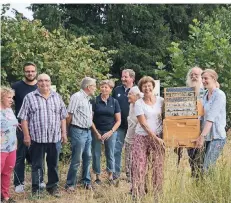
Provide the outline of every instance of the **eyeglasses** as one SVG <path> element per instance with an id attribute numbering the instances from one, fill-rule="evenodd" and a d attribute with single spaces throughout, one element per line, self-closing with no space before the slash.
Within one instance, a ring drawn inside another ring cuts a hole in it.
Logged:
<path id="1" fill-rule="evenodd" d="M 50 82 L 50 80 L 46 79 L 42 80 L 41 78 L 40 80 L 37 81 L 40 82 Z"/>

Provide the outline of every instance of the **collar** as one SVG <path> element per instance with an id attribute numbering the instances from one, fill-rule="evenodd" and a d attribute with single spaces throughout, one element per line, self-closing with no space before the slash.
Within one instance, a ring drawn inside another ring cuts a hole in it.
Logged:
<path id="1" fill-rule="evenodd" d="M 205 94 L 205 99 L 208 101 L 212 99 L 219 89 L 220 88 L 214 88 L 212 92 L 211 96 L 209 100 L 207 99 L 208 97 L 209 91 L 207 90 Z"/>
<path id="2" fill-rule="evenodd" d="M 102 100 L 101 95 L 101 93 L 98 97 L 100 102 L 104 102 L 104 103 L 106 102 Z M 109 102 L 111 98 L 110 94 L 107 100 L 107 102 Z"/>
<path id="3" fill-rule="evenodd" d="M 38 89 L 37 89 L 33 92 L 35 92 L 35 96 L 36 95 L 43 97 L 41 93 L 40 93 Z M 50 89 L 50 93 L 49 97 L 52 96 L 54 96 L 55 92 L 54 91 Z"/>
<path id="4" fill-rule="evenodd" d="M 91 98 L 91 96 L 87 95 L 85 91 L 82 89 L 80 89 L 80 91 L 86 99 L 90 100 Z"/>
<path id="5" fill-rule="evenodd" d="M 127 88 L 123 85 L 122 86 L 124 89 L 126 93 L 128 91 L 132 88 Z M 135 85 L 134 82 L 132 87 L 136 86 Z"/>

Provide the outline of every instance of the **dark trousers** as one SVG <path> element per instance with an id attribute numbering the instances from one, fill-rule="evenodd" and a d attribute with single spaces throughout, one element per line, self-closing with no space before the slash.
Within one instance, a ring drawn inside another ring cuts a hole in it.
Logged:
<path id="1" fill-rule="evenodd" d="M 18 146 L 17 144 L 16 159 L 14 178 L 14 185 L 17 186 L 24 183 L 25 173 L 25 158 L 29 164 L 31 161 L 28 148 L 25 144 L 24 146 L 23 139 L 24 139 L 23 132 L 20 130 L 18 128 L 16 133 L 17 135 Z M 43 176 L 43 171 L 42 173 L 42 178 Z"/>
<path id="2" fill-rule="evenodd" d="M 46 189 L 48 190 L 57 188 L 59 180 L 58 173 L 58 164 L 59 156 L 61 149 L 61 142 L 55 143 L 39 143 L 32 141 L 31 143 L 30 150 L 32 165 L 32 192 L 37 192 L 39 189 L 39 185 L 41 182 L 41 175 L 42 175 L 44 159 L 45 153 L 47 153 L 46 162 L 47 162 L 48 174 L 48 182 L 46 185 Z"/>
<path id="3" fill-rule="evenodd" d="M 194 177 L 198 178 L 201 174 L 203 166 L 203 158 L 204 160 L 203 154 L 203 150 L 195 148 L 191 148 L 187 149 L 187 150 L 189 158 L 189 162 L 191 169 L 191 173 L 192 177 Z"/>

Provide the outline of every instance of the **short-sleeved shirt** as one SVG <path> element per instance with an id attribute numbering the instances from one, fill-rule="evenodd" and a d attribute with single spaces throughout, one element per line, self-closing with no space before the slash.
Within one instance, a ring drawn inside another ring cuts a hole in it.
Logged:
<path id="1" fill-rule="evenodd" d="M 97 129 L 101 131 L 108 131 L 112 129 L 116 121 L 115 119 L 115 115 L 116 113 L 120 113 L 121 111 L 118 101 L 111 96 L 107 99 L 107 102 L 103 101 L 101 97 L 101 95 L 98 95 L 93 103 L 93 110 L 94 114 L 93 121 Z"/>
<path id="2" fill-rule="evenodd" d="M 69 113 L 72 114 L 72 119 L 71 124 L 83 128 L 90 128 L 92 125 L 92 120 L 93 116 L 92 111 L 92 105 L 90 102 L 90 98 L 82 89 L 78 92 L 77 92 L 71 96 L 70 102 L 67 110 L 68 110 Z"/>
<path id="3" fill-rule="evenodd" d="M 19 112 L 23 102 L 23 100 L 27 94 L 31 92 L 36 90 L 37 88 L 37 84 L 33 85 L 30 85 L 26 84 L 23 80 L 21 81 L 16 82 L 12 85 L 12 89 L 16 90 L 15 91 L 14 102 L 15 100 L 15 115 L 18 115 Z"/>
<path id="4" fill-rule="evenodd" d="M 157 95 L 155 104 L 151 106 L 152 105 L 147 105 L 142 98 L 136 101 L 135 106 L 135 116 L 144 115 L 147 121 L 147 123 L 152 132 L 159 136 L 161 135 L 163 131 L 162 114 L 162 109 L 164 101 L 165 100 L 161 97 L 158 97 Z M 139 122 L 136 127 L 135 133 L 141 135 L 145 136 L 148 135 L 146 131 L 144 130 L 140 124 Z"/>
<path id="5" fill-rule="evenodd" d="M 208 90 L 206 93 L 203 98 L 204 116 L 200 119 L 202 119 L 202 126 L 203 128 L 207 120 L 213 122 L 212 127 L 209 133 L 206 137 L 206 141 L 210 141 L 214 139 L 225 139 L 226 137 L 226 133 L 225 129 L 226 123 L 226 97 L 225 93 L 221 90 L 217 88 L 215 88 L 209 100 L 207 99 L 208 97 Z"/>
<path id="6" fill-rule="evenodd" d="M 18 122 L 11 108 L 6 108 L 8 109 L 1 109 L 1 148 L 1 152 L 11 152 L 15 150 L 16 150 L 17 146 L 16 127 L 17 129 Z"/>
<path id="7" fill-rule="evenodd" d="M 60 95 L 52 90 L 48 98 L 47 99 L 42 96 L 38 90 L 36 90 L 26 95 L 24 99 L 23 104 L 19 113 L 18 116 L 19 119 L 28 121 L 29 131 L 32 140 L 39 143 L 58 143 L 61 139 L 61 121 L 67 118 L 67 111 L 64 103 Z"/>
<path id="8" fill-rule="evenodd" d="M 135 130 L 138 122 L 137 118 L 135 114 L 134 108 L 134 104 L 130 104 L 130 106 L 129 115 L 127 119 L 128 121 L 128 128 L 127 133 L 125 139 L 126 142 L 130 144 L 133 144 L 134 142 L 135 134 Z"/>
<path id="9" fill-rule="evenodd" d="M 128 97 L 128 93 L 130 89 L 130 88 L 125 89 L 125 87 L 121 85 L 122 86 L 118 86 L 113 90 L 112 97 L 113 97 L 118 100 L 121 110 L 121 123 L 120 128 L 127 130 L 128 126 L 127 118 L 129 113 L 129 106 Z"/>

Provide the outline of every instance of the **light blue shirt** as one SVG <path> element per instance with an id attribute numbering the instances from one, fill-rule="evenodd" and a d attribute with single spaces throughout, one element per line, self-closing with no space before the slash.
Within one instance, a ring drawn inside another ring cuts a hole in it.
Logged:
<path id="1" fill-rule="evenodd" d="M 17 129 L 18 122 L 11 108 L 6 108 L 8 109 L 1 109 L 0 114 L 1 112 L 1 152 L 11 152 L 15 150 L 16 150 L 17 146 L 16 127 Z"/>
<path id="2" fill-rule="evenodd" d="M 226 137 L 226 133 L 225 129 L 226 123 L 226 97 L 225 93 L 221 90 L 217 88 L 213 91 L 213 92 L 209 100 L 207 98 L 208 94 L 208 90 L 205 94 L 203 98 L 204 115 L 202 118 L 202 127 L 203 129 L 206 122 L 206 121 L 210 121 L 213 122 L 210 132 L 208 133 L 206 137 L 206 141 L 210 141 L 214 139 L 225 139 Z"/>

